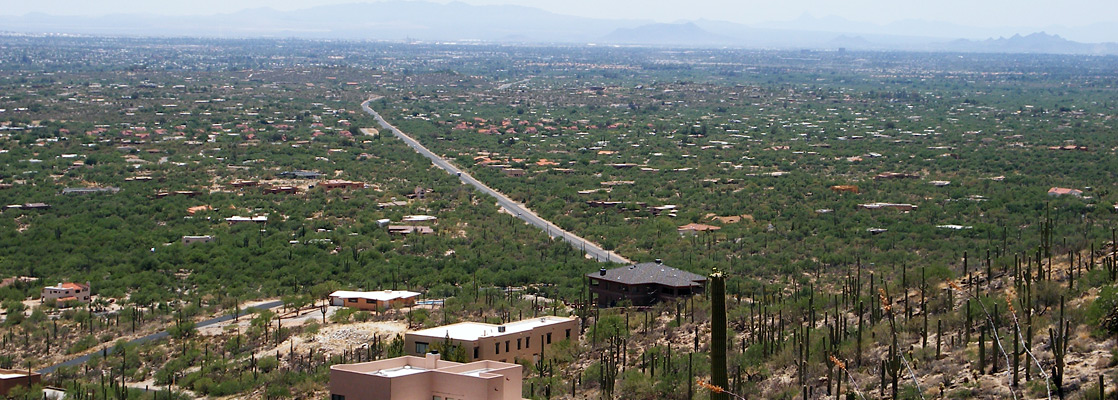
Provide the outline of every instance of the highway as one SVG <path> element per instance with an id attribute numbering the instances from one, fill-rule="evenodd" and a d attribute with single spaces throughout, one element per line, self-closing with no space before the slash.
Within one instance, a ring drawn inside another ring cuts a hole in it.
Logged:
<path id="1" fill-rule="evenodd" d="M 80 365 L 86 362 L 95 354 L 112 353 L 115 349 L 115 345 L 102 351 L 93 352 L 64 362 L 46 367 L 37 371 L 39 373 L 44 375 L 51 373 L 60 367 Z M 165 330 L 157 333 L 130 340 L 128 344 L 139 344 L 164 338 L 170 335 Z M 225 315 L 200 322 L 195 325 L 196 329 L 235 319 L 233 315 Z M 268 309 L 283 305 L 282 301 L 273 301 L 252 306 L 249 308 L 264 309 Z M 242 316 L 248 314 L 246 311 L 242 310 Z"/>
<path id="2" fill-rule="evenodd" d="M 571 233 L 563 230 L 550 222 L 540 217 L 525 206 L 512 200 L 503 194 L 489 187 L 453 165 L 445 159 L 433 153 L 415 140 L 387 122 L 375 111 L 369 107 L 369 103 L 378 98 L 374 97 L 367 100 L 361 104 L 363 110 L 373 116 L 381 127 L 390 131 L 417 152 L 431 160 L 434 165 L 459 178 L 462 182 L 473 186 L 480 191 L 497 199 L 497 204 L 516 217 L 544 231 L 553 238 L 558 238 L 568 242 L 576 248 L 582 250 L 588 255 L 601 262 L 609 262 L 627 264 L 633 264 L 631 261 L 613 252 L 605 250 L 596 244 Z"/>

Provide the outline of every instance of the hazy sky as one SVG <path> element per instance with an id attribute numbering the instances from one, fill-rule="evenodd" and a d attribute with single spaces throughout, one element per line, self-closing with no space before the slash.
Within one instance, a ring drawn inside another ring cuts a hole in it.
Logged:
<path id="1" fill-rule="evenodd" d="M 1102 22 L 1118 21 L 1118 1 L 1111 0 L 815 0 L 547 0 L 460 0 L 472 4 L 511 4 L 535 7 L 558 13 L 583 16 L 650 19 L 663 22 L 702 18 L 747 23 L 792 20 L 806 13 L 819 17 L 834 15 L 850 20 L 883 23 L 909 19 L 918 19 L 948 22 L 974 26 L 999 27 L 1005 26 L 1044 27 L 1056 25 L 1079 26 Z M 15 15 L 37 12 L 59 15 L 98 15 L 116 13 L 145 13 L 190 15 L 224 13 L 249 8 L 269 7 L 280 10 L 293 10 L 327 4 L 370 2 L 359 0 L 196 0 L 176 1 L 154 0 L 0 0 L 0 14 Z"/>

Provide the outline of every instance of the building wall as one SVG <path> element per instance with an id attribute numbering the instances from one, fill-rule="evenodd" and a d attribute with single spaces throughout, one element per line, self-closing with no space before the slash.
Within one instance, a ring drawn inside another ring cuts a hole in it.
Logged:
<path id="1" fill-rule="evenodd" d="M 438 370 L 432 381 L 430 396 L 439 396 L 445 399 L 521 400 L 523 371 L 519 365 L 502 365 L 487 361 L 481 361 Z M 481 368 L 487 368 L 493 370 L 477 377 L 457 374 L 476 370 Z"/>
<path id="2" fill-rule="evenodd" d="M 390 301 L 382 301 L 359 298 L 342 298 L 341 305 L 336 301 L 337 297 L 332 297 L 331 304 L 375 312 L 379 312 L 380 308 L 408 307 L 416 304 L 416 297 L 398 299 L 394 299 Z"/>
<path id="3" fill-rule="evenodd" d="M 86 303 L 90 302 L 90 290 L 86 289 L 55 289 L 43 288 L 41 295 L 41 300 L 44 301 L 54 299 L 56 300 L 62 298 L 71 296 L 76 297 L 78 302 Z"/>
<path id="4" fill-rule="evenodd" d="M 346 400 L 393 400 L 409 398 L 420 399 L 415 395 L 408 397 L 402 397 L 407 392 L 393 393 L 392 388 L 393 379 L 373 376 L 357 372 L 331 369 L 329 387 L 331 394 L 344 396 Z M 416 388 L 422 388 L 426 385 L 416 385 Z M 422 400 L 428 400 L 429 396 Z"/>
<path id="5" fill-rule="evenodd" d="M 626 285 L 619 283 L 591 278 L 590 292 L 595 295 L 598 306 L 603 307 L 616 306 L 621 300 L 630 300 L 634 306 L 647 306 L 656 302 L 704 292 L 704 288 L 700 286 L 691 288 L 678 288 L 659 285 Z M 648 292 L 655 290 L 652 294 Z"/>
<path id="6" fill-rule="evenodd" d="M 517 359 L 532 360 L 540 355 L 541 351 L 548 352 L 550 344 L 569 338 L 568 334 L 572 341 L 577 341 L 579 336 L 578 319 L 570 320 L 535 328 L 529 331 L 510 333 L 498 333 L 493 336 L 482 337 L 475 341 L 450 340 L 454 345 L 464 347 L 467 361 L 484 360 L 489 360 L 513 363 Z M 405 335 L 405 351 L 410 355 L 419 356 L 426 352 L 430 346 L 445 341 L 445 337 L 421 336 L 408 331 Z M 427 348 L 417 348 L 416 343 L 427 343 Z M 549 333 L 552 339 L 549 344 L 548 337 Z"/>
<path id="7" fill-rule="evenodd" d="M 41 375 L 37 373 L 32 373 L 29 378 L 26 371 L 4 370 L 0 370 L 0 373 L 5 374 L 23 374 L 23 376 L 5 379 L 0 379 L 0 396 L 7 395 L 8 392 L 14 388 L 19 386 L 28 387 L 41 383 Z"/>
<path id="8" fill-rule="evenodd" d="M 376 376 L 370 373 L 331 368 L 329 388 L 331 395 L 344 396 L 345 400 L 429 400 L 436 396 L 444 399 L 467 400 L 521 400 L 523 374 L 521 365 L 500 364 L 487 361 L 482 361 L 466 364 L 439 361 L 435 361 L 436 369 L 428 367 L 426 371 L 395 377 Z M 429 365 L 430 359 L 424 360 L 406 357 L 400 357 L 361 364 L 362 370 L 372 372 L 377 370 L 399 368 L 405 365 Z M 490 368 L 488 372 L 472 375 L 464 373 Z"/>

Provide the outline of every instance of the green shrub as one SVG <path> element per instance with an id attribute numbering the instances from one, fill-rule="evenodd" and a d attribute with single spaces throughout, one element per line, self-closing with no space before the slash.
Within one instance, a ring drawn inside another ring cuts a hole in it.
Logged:
<path id="1" fill-rule="evenodd" d="M 1101 287 L 1097 297 L 1093 303 L 1087 309 L 1085 318 L 1087 326 L 1093 326 L 1098 327 L 1097 333 L 1103 335 L 1111 335 L 1118 334 L 1118 287 L 1112 286 Z"/>

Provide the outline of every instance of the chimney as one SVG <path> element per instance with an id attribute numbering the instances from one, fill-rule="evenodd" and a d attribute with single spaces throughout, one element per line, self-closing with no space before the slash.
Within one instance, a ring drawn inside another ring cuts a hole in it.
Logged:
<path id="1" fill-rule="evenodd" d="M 662 259 L 657 258 L 656 260 L 655 258 L 655 263 L 659 265 L 662 265 Z"/>
<path id="2" fill-rule="evenodd" d="M 599 273 L 600 276 L 606 276 L 607 271 L 606 268 L 602 267 L 604 268 L 600 268 Z"/>
<path id="3" fill-rule="evenodd" d="M 425 357 L 425 361 L 424 368 L 431 370 L 437 369 L 437 365 L 440 358 L 438 351 L 432 350 L 427 353 Z"/>

